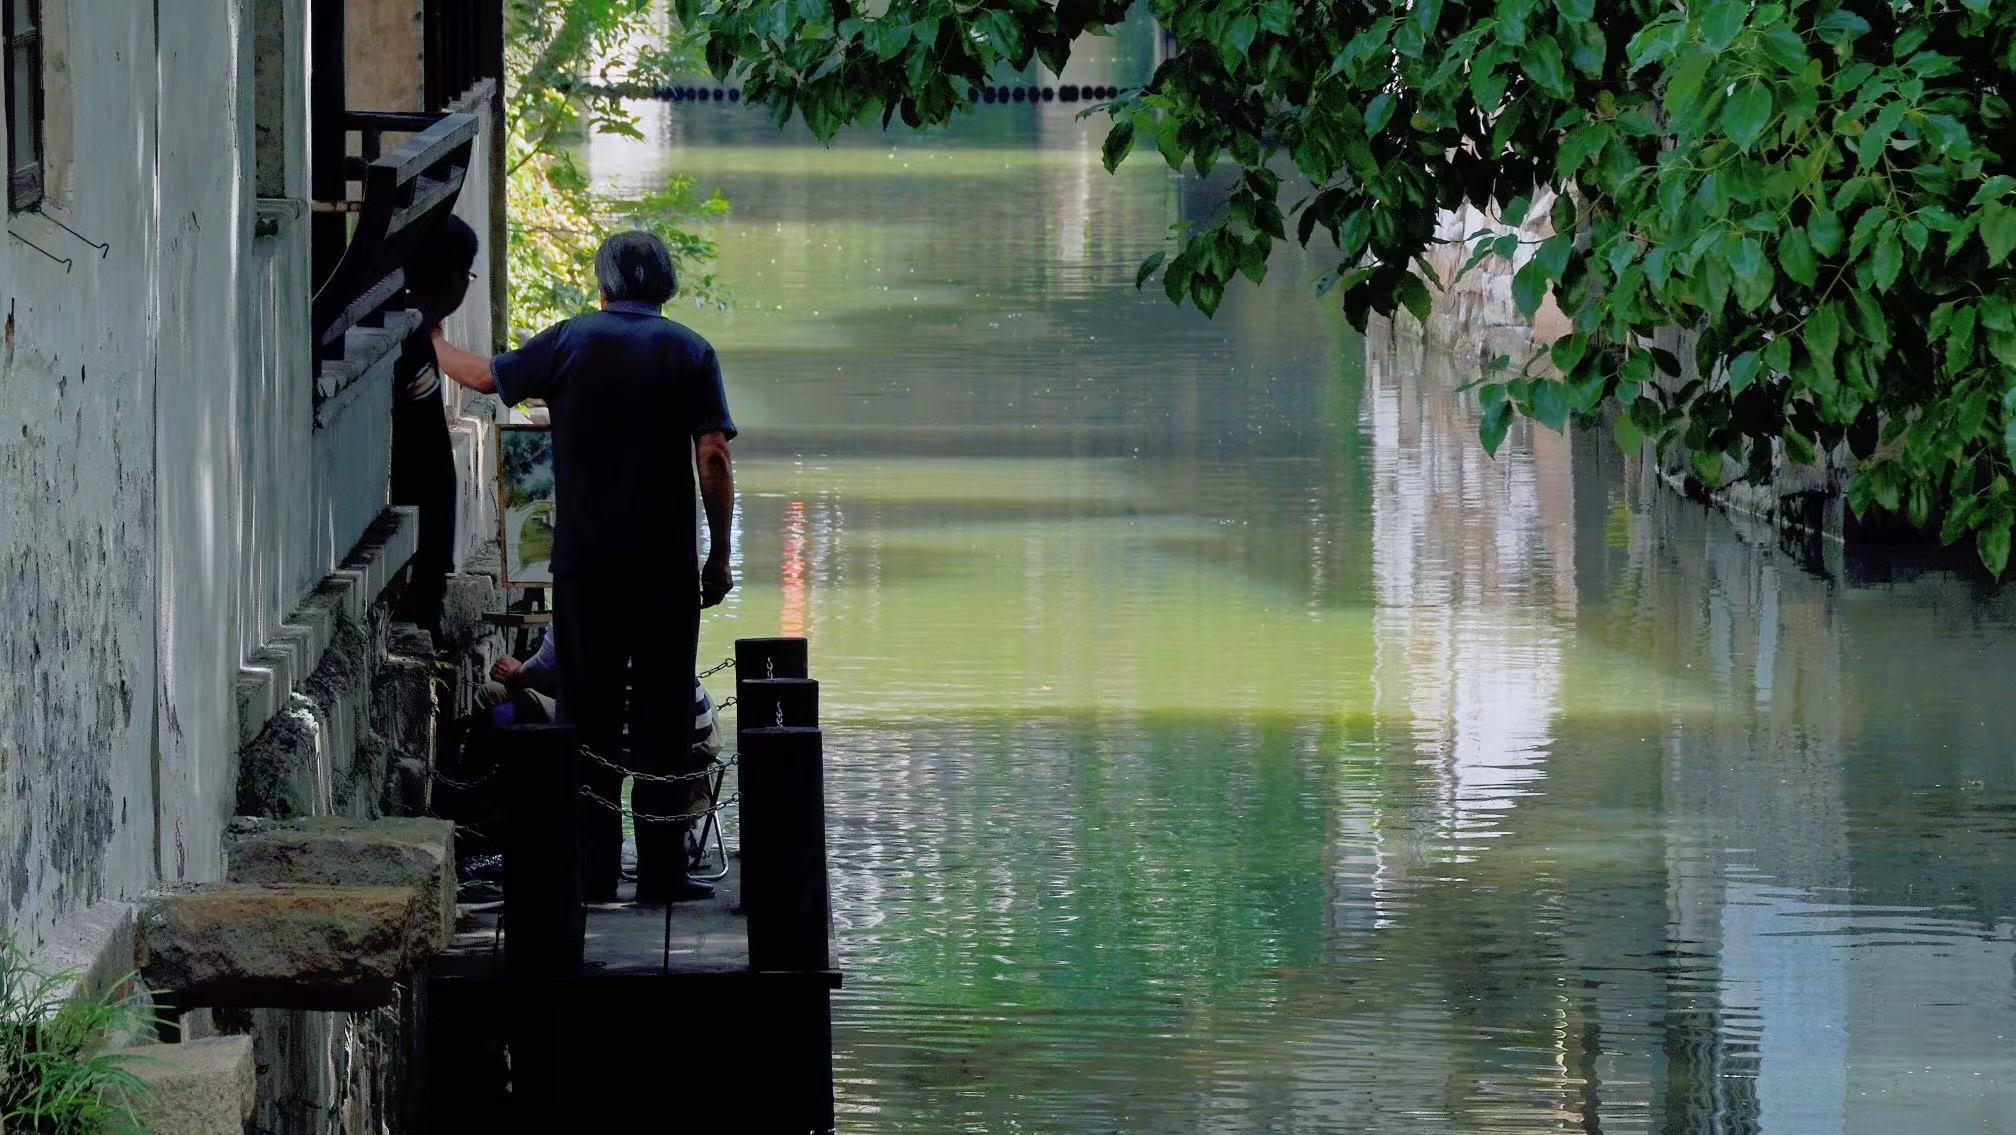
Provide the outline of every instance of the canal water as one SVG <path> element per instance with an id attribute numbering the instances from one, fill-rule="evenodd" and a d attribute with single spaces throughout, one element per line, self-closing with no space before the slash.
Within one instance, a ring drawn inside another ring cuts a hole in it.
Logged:
<path id="1" fill-rule="evenodd" d="M 1178 221 L 1210 215 L 1212 191 L 1141 157 L 1110 177 L 1098 167 L 1098 132 L 1052 104 L 993 108 L 946 134 L 856 133 L 828 149 L 740 107 L 644 107 L 650 142 L 597 145 L 596 175 L 619 188 L 681 170 L 732 199 L 717 273 L 735 304 L 680 311 L 721 349 L 739 422 L 738 592 L 705 623 L 703 660 L 745 635 L 808 635 L 825 702 L 834 923 L 846 986 L 835 1007 L 841 1129 L 856 1132 L 1964 1132 L 2016 1130 L 2016 657 L 2012 605 L 1966 577 L 1902 562 L 1819 571 L 1769 538 L 1650 488 L 1605 439 L 1518 433 L 1495 462 L 1480 451 L 1463 369 L 1386 334 L 1364 342 L 1309 287 L 1329 262 L 1281 254 L 1265 287 L 1236 287 L 1215 321 L 1134 289 L 1134 268 Z"/>

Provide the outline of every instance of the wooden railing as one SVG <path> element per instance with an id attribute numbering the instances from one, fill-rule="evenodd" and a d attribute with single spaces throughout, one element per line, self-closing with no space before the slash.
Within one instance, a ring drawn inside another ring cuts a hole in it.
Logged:
<path id="1" fill-rule="evenodd" d="M 501 81 L 502 69 L 504 12 L 500 0 L 423 0 L 423 22 L 426 106 L 435 109 L 446 109 L 484 78 Z"/>
<path id="2" fill-rule="evenodd" d="M 408 259 L 422 238 L 453 208 L 467 171 L 479 122 L 470 114 L 349 112 L 344 118 L 345 131 L 361 137 L 358 154 L 344 158 L 344 184 L 361 184 L 359 197 L 315 202 L 318 213 L 349 213 L 355 218 L 340 260 L 313 297 L 312 312 L 317 362 L 342 357 L 346 333 L 353 328 L 380 325 L 388 308 L 404 292 Z M 386 134 L 402 134 L 408 137 L 389 151 L 382 145 Z"/>

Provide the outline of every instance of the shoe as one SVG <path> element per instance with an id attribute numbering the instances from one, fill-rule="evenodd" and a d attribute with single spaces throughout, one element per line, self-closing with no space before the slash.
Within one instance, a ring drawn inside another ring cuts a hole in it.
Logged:
<path id="1" fill-rule="evenodd" d="M 640 888 L 635 901 L 639 906 L 661 906 L 668 902 L 675 903 L 707 900 L 715 895 L 715 886 L 703 881 L 688 879 L 678 879 L 668 888 Z"/>

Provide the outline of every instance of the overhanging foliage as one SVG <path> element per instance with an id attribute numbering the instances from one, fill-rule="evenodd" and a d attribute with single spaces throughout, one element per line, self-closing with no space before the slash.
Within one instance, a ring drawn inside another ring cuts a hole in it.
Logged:
<path id="1" fill-rule="evenodd" d="M 2016 4 L 1991 0 L 1479 0 L 1144 0 L 1176 47 L 1148 84 L 1107 105 L 1106 165 L 1151 147 L 1173 166 L 1235 167 L 1228 207 L 1143 266 L 1143 282 L 1160 269 L 1168 295 L 1212 312 L 1237 274 L 1260 280 L 1275 242 L 1327 231 L 1345 256 L 1326 280 L 1355 322 L 1403 307 L 1428 318 L 1437 212 L 1472 203 L 1507 225 L 1472 234 L 1473 257 L 1517 257 L 1514 299 L 1529 316 L 1551 291 L 1574 328 L 1541 359 L 1480 385 L 1483 444 L 1495 450 L 1515 413 L 1556 428 L 1614 405 L 1620 441 L 1686 447 L 1698 479 L 1718 486 L 1730 464 L 1749 479 L 1835 451 L 1857 459 L 1849 500 L 1858 513 L 1878 505 L 1974 545 L 1991 572 L 2007 568 L 2016 441 L 2016 171 L 2004 88 L 2016 63 Z M 707 61 L 719 77 L 739 71 L 748 96 L 828 137 L 855 122 L 937 124 L 970 107 L 969 93 L 1001 65 L 1061 68 L 1078 37 L 1123 19 L 1126 0 L 886 0 L 677 0 L 682 21 L 708 30 Z M 1552 234 L 1525 251 L 1509 229 L 1550 188 Z M 1697 331 L 1694 376 L 1648 340 L 1671 326 Z"/>

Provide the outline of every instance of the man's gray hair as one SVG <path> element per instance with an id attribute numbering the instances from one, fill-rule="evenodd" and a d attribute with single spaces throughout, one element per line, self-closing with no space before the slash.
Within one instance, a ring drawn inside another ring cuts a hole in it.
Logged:
<path id="1" fill-rule="evenodd" d="M 662 307 L 677 291 L 677 276 L 669 251 L 659 237 L 642 230 L 632 230 L 609 236 L 599 247 L 595 257 L 596 276 L 601 293 L 607 300 L 639 302 L 655 307 Z"/>

